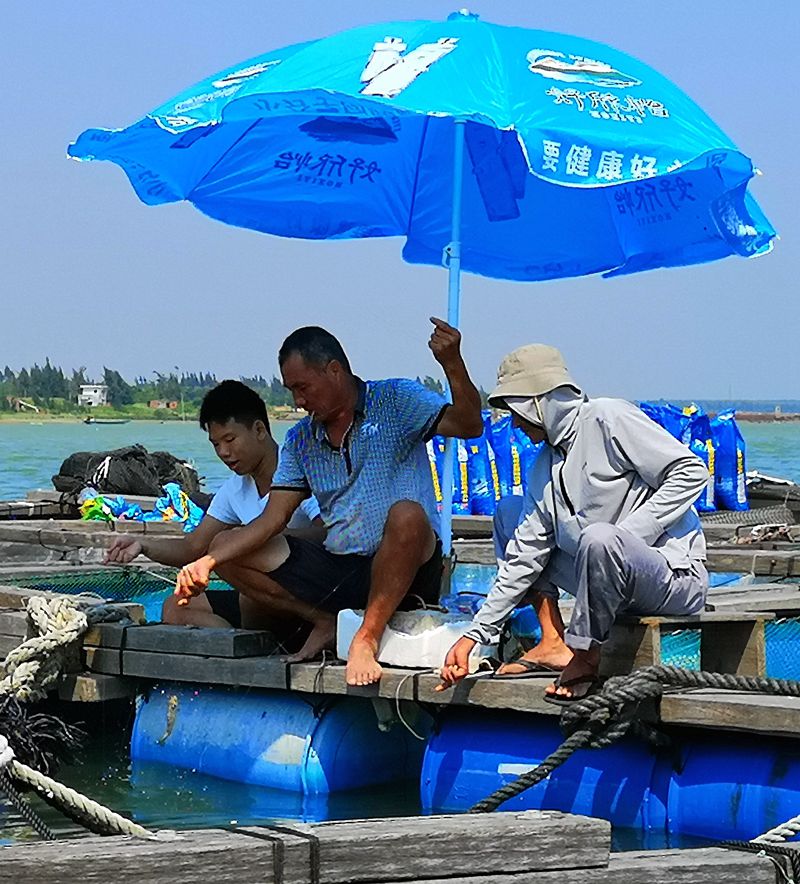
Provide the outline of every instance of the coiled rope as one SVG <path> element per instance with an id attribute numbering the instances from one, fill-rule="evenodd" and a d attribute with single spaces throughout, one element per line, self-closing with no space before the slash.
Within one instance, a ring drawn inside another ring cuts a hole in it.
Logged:
<path id="1" fill-rule="evenodd" d="M 50 600 L 34 595 L 27 602 L 27 615 L 39 633 L 9 652 L 3 664 L 5 676 L 0 683 L 0 694 L 10 694 L 24 703 L 44 699 L 49 688 L 56 683 L 67 662 L 71 649 L 89 627 L 98 623 L 127 618 L 124 608 L 98 603 L 96 597 L 57 597 Z"/>
<path id="2" fill-rule="evenodd" d="M 27 640 L 9 653 L 2 665 L 6 675 L 0 683 L 0 695 L 10 695 L 20 703 L 46 698 L 48 688 L 54 685 L 64 668 L 74 645 L 91 625 L 123 619 L 128 616 L 124 608 L 98 603 L 97 597 L 57 597 L 50 600 L 35 596 L 28 600 L 26 612 L 39 634 Z M 148 838 L 156 837 L 151 832 L 70 788 L 16 760 L 8 739 L 0 734 L 0 790 L 6 793 L 17 811 L 44 839 L 53 840 L 53 833 L 17 791 L 15 784 L 20 783 L 33 789 L 49 804 L 94 833 L 106 835 L 125 834 Z"/>

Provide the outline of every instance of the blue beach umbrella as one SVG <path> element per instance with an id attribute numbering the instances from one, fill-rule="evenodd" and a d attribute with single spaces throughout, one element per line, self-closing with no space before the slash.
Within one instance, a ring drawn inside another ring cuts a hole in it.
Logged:
<path id="1" fill-rule="evenodd" d="M 370 25 L 270 52 L 207 78 L 123 130 L 90 129 L 68 148 L 71 158 L 111 161 L 123 168 L 139 198 L 148 205 L 187 200 L 216 220 L 276 235 L 312 239 L 404 236 L 403 258 L 411 263 L 444 264 L 449 268 L 448 321 L 459 324 L 460 270 L 502 279 L 536 281 L 599 273 L 606 276 L 705 262 L 733 255 L 752 256 L 769 251 L 776 233 L 746 189 L 755 167 L 702 110 L 668 80 L 634 58 L 598 43 L 560 34 L 490 24 L 463 10 L 442 22 L 416 21 Z M 442 542 L 450 549 L 449 512 L 446 506 Z M 452 457 L 445 475 L 443 487 L 452 487 Z"/>

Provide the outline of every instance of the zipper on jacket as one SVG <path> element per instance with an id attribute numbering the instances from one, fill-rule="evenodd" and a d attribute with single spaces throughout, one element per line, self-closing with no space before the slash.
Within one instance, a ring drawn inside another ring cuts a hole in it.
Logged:
<path id="1" fill-rule="evenodd" d="M 576 512 L 567 491 L 563 477 L 563 472 L 566 462 L 566 453 L 560 449 L 561 451 L 563 460 L 562 461 L 561 469 L 559 471 L 559 483 L 562 496 L 566 504 L 571 516 L 576 517 Z"/>

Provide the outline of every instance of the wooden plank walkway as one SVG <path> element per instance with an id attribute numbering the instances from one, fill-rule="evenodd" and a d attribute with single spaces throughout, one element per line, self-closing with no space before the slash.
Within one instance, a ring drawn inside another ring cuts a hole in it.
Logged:
<path id="1" fill-rule="evenodd" d="M 438 676 L 434 672 L 387 667 L 380 684 L 364 688 L 346 686 L 341 662 L 285 665 L 276 655 L 274 638 L 266 632 L 200 629 L 152 624 L 124 628 L 118 624 L 108 624 L 91 631 L 84 639 L 85 650 L 61 688 L 61 696 L 96 702 L 131 694 L 131 679 L 166 680 L 330 694 L 413 700 L 424 703 L 506 709 L 554 715 L 559 710 L 543 701 L 543 691 L 552 676 L 515 681 L 497 680 L 483 676 L 467 679 L 451 691 L 437 693 Z M 707 613 L 685 618 L 632 618 L 618 623 L 604 652 L 604 675 L 626 673 L 633 668 L 660 663 L 662 633 L 681 629 L 700 630 L 703 669 L 751 675 L 765 674 L 765 624 L 777 615 L 794 615 L 800 613 L 800 585 L 771 583 L 711 591 Z M 742 698 L 723 691 L 707 701 L 698 693 L 669 694 L 660 705 L 663 722 L 800 735 L 800 709 L 794 701 L 761 696 Z M 28 636 L 27 618 L 22 609 L 32 590 L 0 586 L 0 655 L 4 655 Z M 125 605 L 135 620 L 142 621 L 142 608 L 134 604 Z M 654 707 L 645 713 L 655 721 L 658 712 Z M 63 574 L 64 565 L 46 569 Z M 25 567 L 16 567 L 11 573 L 24 574 Z M 103 568 L 75 568 L 83 572 Z"/>
<path id="2" fill-rule="evenodd" d="M 551 811 L 525 811 L 295 824 L 278 828 L 254 827 L 186 831 L 156 840 L 90 837 L 74 840 L 16 845 L 2 848 L 0 882 L 35 881 L 39 884 L 133 884 L 194 884 L 202 879 L 221 884 L 389 884 L 402 881 L 419 884 L 637 884 L 708 884 L 724 881 L 746 881 L 750 884 L 775 884 L 778 870 L 767 856 L 716 848 L 609 853 L 610 825 L 605 821 Z"/>
<path id="3" fill-rule="evenodd" d="M 268 632 L 167 626 L 162 624 L 128 625 L 113 623 L 95 627 L 84 637 L 82 657 L 78 655 L 59 695 L 94 702 L 130 695 L 132 680 L 171 681 L 239 687 L 254 687 L 323 694 L 374 697 L 442 705 L 459 705 L 556 715 L 559 709 L 543 701 L 543 691 L 553 678 L 549 675 L 517 681 L 495 679 L 483 674 L 467 678 L 452 690 L 436 693 L 439 677 L 432 671 L 386 667 L 380 683 L 366 687 L 347 686 L 342 662 L 286 664 L 277 655 L 274 639 Z M 769 585 L 716 593 L 711 597 L 718 610 L 684 618 L 632 618 L 617 624 L 604 653 L 604 674 L 623 673 L 638 667 L 661 663 L 661 633 L 678 629 L 700 629 L 701 656 L 707 670 L 753 675 L 765 674 L 765 625 L 774 615 L 768 605 L 796 612 L 799 592 L 797 585 Z M 666 696 L 661 702 L 660 719 L 666 723 L 800 735 L 800 704 L 791 699 L 761 696 L 743 697 L 726 692 L 711 694 L 683 692 Z M 0 588 L 0 652 L 3 656 L 29 636 L 27 617 L 22 607 L 33 591 L 9 586 Z M 142 607 L 131 603 L 123 604 L 137 622 L 142 620 Z M 741 611 L 753 595 L 760 600 L 757 612 Z M 658 709 L 651 707 L 642 711 L 651 721 L 659 719 Z"/>
<path id="4" fill-rule="evenodd" d="M 800 577 L 800 544 L 791 544 L 770 543 L 758 545 L 740 545 L 708 546 L 706 567 L 712 572 L 736 572 L 776 578 L 793 577 Z M 459 563 L 495 565 L 496 561 L 493 544 L 490 540 L 478 539 L 454 540 L 453 545 Z"/>

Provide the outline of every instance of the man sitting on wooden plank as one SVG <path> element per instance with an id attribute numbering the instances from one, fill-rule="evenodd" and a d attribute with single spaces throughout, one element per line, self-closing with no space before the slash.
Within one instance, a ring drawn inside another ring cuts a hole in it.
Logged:
<path id="1" fill-rule="evenodd" d="M 445 372 L 452 395 L 452 405 L 414 380 L 396 379 L 365 382 L 354 375 L 339 341 L 318 326 L 298 329 L 283 342 L 278 358 L 283 380 L 296 402 L 309 415 L 289 431 L 282 450 L 270 500 L 262 516 L 242 530 L 217 536 L 206 555 L 181 569 L 175 591 L 181 602 L 206 590 L 211 572 L 220 568 L 239 568 L 260 599 L 313 625 L 306 644 L 290 661 L 308 660 L 335 643 L 336 613 L 345 608 L 366 608 L 364 619 L 349 648 L 346 677 L 349 684 L 370 684 L 382 676 L 376 656 L 380 639 L 391 614 L 414 595 L 431 604 L 438 601 L 442 568 L 441 545 L 434 530 L 438 520 L 425 444 L 433 435 L 473 437 L 481 434 L 480 396 L 469 377 L 460 352 L 460 333 L 442 320 L 432 319 L 435 327 L 428 345 Z M 317 498 L 327 533 L 324 548 L 299 539 L 279 537 L 293 513 L 311 493 Z"/>
<path id="2" fill-rule="evenodd" d="M 247 524 L 261 515 L 267 503 L 278 458 L 278 447 L 271 435 L 265 403 L 254 390 L 237 380 L 225 380 L 206 394 L 201 405 L 199 421 L 220 460 L 233 472 L 214 496 L 207 512 L 195 530 L 180 537 L 149 538 L 138 535 L 120 535 L 112 541 L 107 551 L 105 562 L 127 564 L 140 553 L 161 564 L 181 567 L 207 553 L 211 543 L 222 532 Z M 172 624 L 218 627 L 272 628 L 278 636 L 297 625 L 284 624 L 281 630 L 275 620 L 275 612 L 258 603 L 240 570 L 221 567 L 217 574 L 237 591 L 211 591 L 180 607 L 173 594 L 164 602 L 161 621 Z M 303 502 L 288 525 L 288 530 L 322 538 L 324 530 L 316 501 L 312 496 Z"/>
<path id="3" fill-rule="evenodd" d="M 694 505 L 710 476 L 703 462 L 631 403 L 617 399 L 588 399 L 571 378 L 557 349 L 537 343 L 515 350 L 501 362 L 497 386 L 489 398 L 490 405 L 511 411 L 514 423 L 535 442 L 546 442 L 531 471 L 526 496 L 506 501 L 496 517 L 497 542 L 503 558 L 493 587 L 470 628 L 448 653 L 442 673 L 442 690 L 467 675 L 468 656 L 476 644 L 495 641 L 515 606 L 533 601 L 542 626 L 542 641 L 518 660 L 501 667 L 495 677 L 521 677 L 550 670 L 561 674 L 547 690 L 547 699 L 562 705 L 585 695 L 597 678 L 601 648 L 618 613 L 685 615 L 703 610 L 708 584 L 705 541 Z M 577 597 L 569 627 L 566 632 L 557 603 L 559 588 Z"/>

